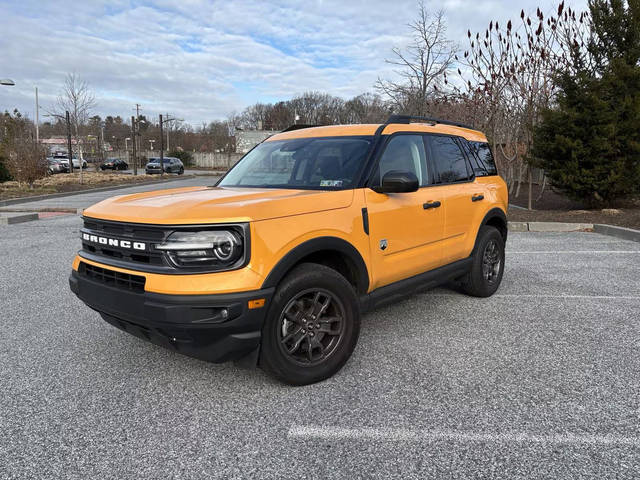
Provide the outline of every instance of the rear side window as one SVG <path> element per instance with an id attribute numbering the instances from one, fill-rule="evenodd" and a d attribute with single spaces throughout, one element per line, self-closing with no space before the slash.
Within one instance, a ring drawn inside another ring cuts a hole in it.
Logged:
<path id="1" fill-rule="evenodd" d="M 494 158 L 488 143 L 484 142 L 470 142 L 468 144 L 472 154 L 470 158 L 476 176 L 492 176 L 498 174 Z"/>
<path id="2" fill-rule="evenodd" d="M 467 162 L 463 153 L 458 144 L 453 137 L 434 135 L 430 135 L 426 137 L 430 152 L 429 156 L 435 167 L 436 171 L 436 183 L 450 183 L 463 181 L 467 181 L 470 177 Z"/>

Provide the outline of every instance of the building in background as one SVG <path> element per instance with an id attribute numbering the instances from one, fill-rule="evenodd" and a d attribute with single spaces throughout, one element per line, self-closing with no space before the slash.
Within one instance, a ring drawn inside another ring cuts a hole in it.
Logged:
<path id="1" fill-rule="evenodd" d="M 245 153 L 252 149 L 253 147 L 272 135 L 279 132 L 274 130 L 247 130 L 235 129 L 236 149 L 236 153 Z"/>

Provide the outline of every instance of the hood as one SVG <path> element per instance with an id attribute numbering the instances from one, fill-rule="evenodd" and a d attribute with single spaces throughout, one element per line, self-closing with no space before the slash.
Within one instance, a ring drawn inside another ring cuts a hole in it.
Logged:
<path id="1" fill-rule="evenodd" d="M 352 203 L 354 190 L 332 191 L 214 187 L 187 187 L 183 188 L 140 193 L 113 197 L 92 206 L 84 211 L 85 216 L 109 220 L 138 223 L 167 224 L 174 225 L 257 221 L 348 207 Z"/>

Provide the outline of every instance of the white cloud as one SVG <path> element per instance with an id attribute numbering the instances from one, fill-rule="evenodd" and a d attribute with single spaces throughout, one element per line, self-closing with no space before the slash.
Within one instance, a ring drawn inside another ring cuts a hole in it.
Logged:
<path id="1" fill-rule="evenodd" d="M 271 98 L 288 98 L 308 90 L 320 90 L 347 97 L 371 90 L 377 76 L 390 76 L 392 68 L 384 62 L 392 47 L 407 44 L 407 24 L 412 19 L 416 4 L 414 0 L 381 1 L 283 1 L 275 3 L 252 1 L 159 0 L 147 3 L 133 3 L 122 0 L 87 2 L 26 0 L 19 3 L 0 0 L 0 77 L 13 78 L 16 87 L 0 87 L 0 109 L 19 109 L 33 117 L 33 86 L 39 86 L 42 107 L 48 108 L 54 101 L 68 72 L 75 72 L 90 83 L 99 102 L 98 113 L 131 116 L 134 103 L 141 103 L 147 115 L 169 112 L 196 124 L 242 110 L 247 104 Z M 526 0 L 516 5 L 506 0 L 447 0 L 433 3 L 433 10 L 444 7 L 449 25 L 449 36 L 464 46 L 466 30 L 479 31 L 492 19 L 517 18 L 520 8 L 534 12 L 537 2 Z M 546 13 L 555 7 L 556 1 L 540 0 L 541 7 Z M 583 9 L 585 0 L 577 0 L 574 4 Z"/>

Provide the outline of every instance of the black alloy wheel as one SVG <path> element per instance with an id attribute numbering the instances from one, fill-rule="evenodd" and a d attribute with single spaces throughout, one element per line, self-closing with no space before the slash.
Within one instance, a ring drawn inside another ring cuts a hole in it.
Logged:
<path id="1" fill-rule="evenodd" d="M 280 381 L 292 385 L 306 385 L 327 379 L 340 370 L 350 357 L 357 342 L 360 325 L 360 306 L 355 289 L 342 275 L 332 268 L 320 264 L 304 263 L 293 268 L 279 284 L 271 301 L 263 328 L 259 363 L 262 368 Z"/>
<path id="2" fill-rule="evenodd" d="M 494 294 L 499 287 L 504 273 L 505 257 L 505 241 L 499 230 L 492 226 L 485 225 L 481 227 L 478 233 L 475 246 L 471 258 L 471 268 L 470 272 L 460 279 L 459 283 L 465 293 L 478 297 L 488 297 Z"/>
<path id="3" fill-rule="evenodd" d="M 335 352 L 343 338 L 345 330 L 345 311 L 341 301 L 325 289 L 310 289 L 302 292 L 291 299 L 280 316 L 279 344 L 284 354 L 290 357 L 292 361 L 304 365 L 316 365 L 324 361 Z"/>
<path id="4" fill-rule="evenodd" d="M 495 284 L 499 277 L 500 268 L 502 259 L 501 260 L 500 249 L 496 240 L 492 239 L 487 244 L 484 250 L 482 264 L 482 272 L 485 280 L 489 285 Z"/>

